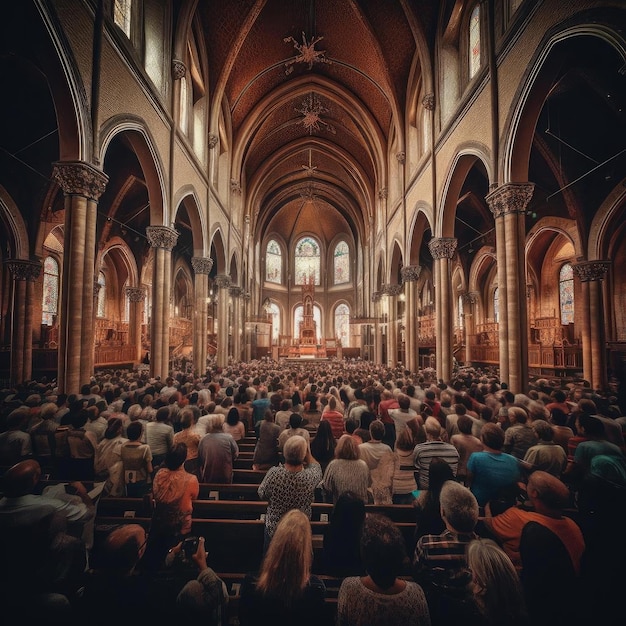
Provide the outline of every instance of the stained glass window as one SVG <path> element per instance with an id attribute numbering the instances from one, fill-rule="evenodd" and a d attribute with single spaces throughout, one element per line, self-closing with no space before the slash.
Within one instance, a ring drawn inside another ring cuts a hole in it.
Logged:
<path id="1" fill-rule="evenodd" d="M 131 22 L 132 0 L 115 0 L 114 5 L 114 21 L 116 25 L 122 29 L 126 36 L 130 38 L 131 32 Z"/>
<path id="2" fill-rule="evenodd" d="M 470 78 L 474 77 L 480 68 L 481 62 L 481 43 L 480 20 L 480 6 L 478 2 L 472 11 L 469 23 L 469 76 Z"/>
<path id="3" fill-rule="evenodd" d="M 499 289 L 497 286 L 494 290 L 493 297 L 494 319 L 494 320 L 497 324 L 499 321 Z"/>
<path id="4" fill-rule="evenodd" d="M 57 315 L 58 309 L 59 283 L 59 266 L 57 261 L 53 257 L 49 256 L 44 260 L 43 287 L 42 314 L 42 323 L 52 327 L 54 320 L 54 316 Z"/>
<path id="5" fill-rule="evenodd" d="M 294 338 L 300 338 L 300 326 L 303 320 L 303 306 L 299 304 L 296 308 L 294 312 Z M 316 333 L 318 342 L 320 338 L 321 320 L 321 310 L 317 305 L 313 305 L 313 318 L 315 322 L 316 326 Z"/>
<path id="6" fill-rule="evenodd" d="M 275 303 L 271 303 L 268 309 L 269 314 L 271 318 L 272 324 L 272 344 L 277 345 L 279 340 L 280 326 L 280 311 L 278 305 Z"/>
<path id="7" fill-rule="evenodd" d="M 561 324 L 568 324 L 574 322 L 574 290 L 573 269 L 570 264 L 564 264 L 561 268 L 559 275 L 559 292 L 560 308 Z"/>
<path id="8" fill-rule="evenodd" d="M 105 276 L 103 272 L 99 272 L 98 279 L 98 283 L 100 287 L 98 291 L 97 302 L 97 317 L 105 317 L 106 309 L 105 311 L 106 293 L 106 281 Z"/>
<path id="9" fill-rule="evenodd" d="M 282 284 L 282 252 L 278 243 L 274 240 L 270 240 L 267 245 L 266 254 L 266 281 L 279 284 Z"/>
<path id="10" fill-rule="evenodd" d="M 123 292 L 125 295 L 124 317 L 124 321 L 128 322 L 130 319 L 130 299 L 128 294 L 126 290 L 128 286 L 128 281 L 124 284 L 124 288 Z"/>
<path id="11" fill-rule="evenodd" d="M 350 279 L 350 258 L 348 245 L 345 241 L 341 241 L 336 245 L 334 253 L 334 284 L 341 284 L 348 283 Z"/>
<path id="12" fill-rule="evenodd" d="M 349 324 L 350 312 L 349 307 L 345 304 L 340 304 L 335 310 L 335 336 L 341 343 L 341 347 L 349 347 L 349 341 L 350 337 L 349 330 Z"/>
<path id="13" fill-rule="evenodd" d="M 310 237 L 305 237 L 298 241 L 295 251 L 295 281 L 297 285 L 301 285 L 313 275 L 315 285 L 320 285 L 320 249 L 318 243 Z"/>

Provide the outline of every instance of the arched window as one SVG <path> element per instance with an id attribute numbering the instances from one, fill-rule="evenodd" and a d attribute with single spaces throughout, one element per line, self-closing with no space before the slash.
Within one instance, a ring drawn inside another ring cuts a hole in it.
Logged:
<path id="1" fill-rule="evenodd" d="M 559 294 L 560 310 L 561 324 L 568 324 L 574 322 L 574 290 L 573 269 L 569 262 L 561 267 L 559 275 Z"/>
<path id="2" fill-rule="evenodd" d="M 105 318 L 106 311 L 105 307 L 106 297 L 106 279 L 104 274 L 101 270 L 98 275 L 98 283 L 99 287 L 97 299 L 97 317 Z"/>
<path id="3" fill-rule="evenodd" d="M 277 345 L 279 340 L 280 326 L 280 309 L 276 303 L 271 303 L 267 309 L 268 312 L 271 318 L 272 328 L 272 344 Z"/>
<path id="4" fill-rule="evenodd" d="M 301 285 L 312 276 L 316 285 L 320 285 L 320 249 L 318 244 L 312 237 L 304 237 L 297 242 L 295 252 L 295 270 L 296 284 Z"/>
<path id="5" fill-rule="evenodd" d="M 494 322 L 498 323 L 499 321 L 499 289 L 497 286 L 494 290 L 493 297 L 494 320 Z"/>
<path id="6" fill-rule="evenodd" d="M 469 22 L 469 77 L 470 79 L 474 77 L 480 68 L 481 64 L 481 40 L 480 17 L 480 5 L 478 2 L 472 10 Z"/>
<path id="7" fill-rule="evenodd" d="M 335 336 L 341 343 L 341 347 L 349 347 L 350 340 L 349 325 L 350 312 L 349 307 L 345 304 L 340 304 L 335 310 Z"/>
<path id="8" fill-rule="evenodd" d="M 57 261 L 53 257 L 49 256 L 44 260 L 42 314 L 42 323 L 52 327 L 54 319 L 58 312 L 59 280 L 59 266 Z"/>
<path id="9" fill-rule="evenodd" d="M 128 323 L 130 319 L 130 300 L 129 295 L 127 292 L 128 285 L 128 281 L 125 282 L 123 291 L 125 299 L 124 304 L 124 316 L 123 320 Z"/>
<path id="10" fill-rule="evenodd" d="M 300 326 L 303 320 L 303 316 L 304 310 L 301 304 L 294 309 L 294 333 L 293 337 L 296 338 L 300 337 Z M 317 305 L 313 305 L 313 317 L 316 327 L 316 338 L 319 343 L 321 335 L 321 310 Z"/>
<path id="11" fill-rule="evenodd" d="M 188 132 L 189 110 L 189 97 L 187 80 L 184 75 L 180 80 L 180 104 L 179 123 L 181 131 L 186 135 Z"/>
<path id="12" fill-rule="evenodd" d="M 460 294 L 458 298 L 457 320 L 457 324 L 458 328 L 464 328 L 464 317 L 463 298 Z"/>
<path id="13" fill-rule="evenodd" d="M 266 254 L 266 281 L 269 282 L 280 284 L 282 283 L 282 252 L 278 242 L 274 240 L 270 240 L 267 245 Z"/>
<path id="14" fill-rule="evenodd" d="M 344 284 L 350 282 L 350 257 L 348 244 L 343 240 L 336 245 L 334 253 L 334 284 Z"/>
<path id="15" fill-rule="evenodd" d="M 125 34 L 129 39 L 131 35 L 131 22 L 132 0 L 115 0 L 114 5 L 114 22 Z"/>

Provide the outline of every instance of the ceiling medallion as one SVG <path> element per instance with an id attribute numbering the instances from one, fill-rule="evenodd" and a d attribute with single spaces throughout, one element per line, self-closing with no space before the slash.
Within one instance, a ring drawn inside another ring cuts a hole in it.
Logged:
<path id="1" fill-rule="evenodd" d="M 311 94 L 304 100 L 300 109 L 295 109 L 295 111 L 303 115 L 301 122 L 310 135 L 315 131 L 321 131 L 322 127 L 333 134 L 337 134 L 335 128 L 329 123 L 321 119 L 321 115 L 330 112 L 327 108 L 322 105 L 316 94 Z"/>
<path id="2" fill-rule="evenodd" d="M 302 32 L 302 44 L 298 43 L 294 38 L 290 36 L 283 39 L 285 43 L 292 43 L 298 54 L 284 64 L 285 74 L 288 75 L 293 72 L 295 63 L 307 63 L 309 71 L 312 68 L 314 63 L 322 63 L 331 64 L 332 62 L 326 58 L 326 50 L 315 50 L 316 43 L 322 40 L 323 36 L 314 37 L 308 42 L 304 32 Z"/>

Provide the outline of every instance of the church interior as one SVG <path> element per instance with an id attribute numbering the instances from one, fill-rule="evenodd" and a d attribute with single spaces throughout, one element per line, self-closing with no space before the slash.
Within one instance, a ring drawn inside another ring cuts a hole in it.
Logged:
<path id="1" fill-rule="evenodd" d="M 144 367 L 162 379 L 183 359 L 195 373 L 231 362 L 259 359 L 361 359 L 416 370 L 433 367 L 439 379 L 449 380 L 457 363 L 494 368 L 514 392 L 525 390 L 530 379 L 583 380 L 594 390 L 624 385 L 626 366 L 626 272 L 626 144 L 626 6 L 616 1 L 446 0 L 441 2 L 395 0 L 29 0 L 0 7 L 0 74 L 4 87 L 0 107 L 0 377 L 5 387 L 44 376 L 57 380 L 60 391 L 75 393 L 99 368 Z"/>

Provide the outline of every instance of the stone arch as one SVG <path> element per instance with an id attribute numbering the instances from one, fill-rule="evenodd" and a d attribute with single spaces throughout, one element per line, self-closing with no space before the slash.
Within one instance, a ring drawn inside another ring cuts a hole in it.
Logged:
<path id="1" fill-rule="evenodd" d="M 204 257 L 209 255 L 208 247 L 206 237 L 208 230 L 205 213 L 195 188 L 191 185 L 185 185 L 176 192 L 173 200 L 175 209 L 172 218 L 173 223 L 175 223 L 181 206 L 185 206 L 190 222 L 191 230 L 193 241 L 193 256 Z"/>
<path id="2" fill-rule="evenodd" d="M 25 224 L 21 214 L 17 206 L 4 187 L 0 184 L 0 223 L 7 234 L 6 241 L 10 258 L 24 260 L 29 260 L 29 239 Z"/>

